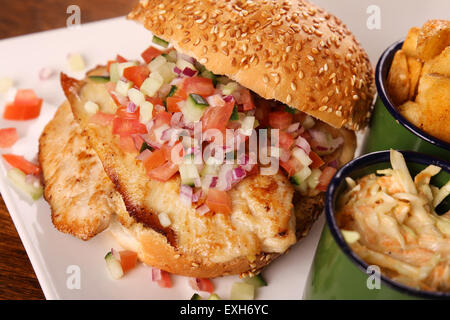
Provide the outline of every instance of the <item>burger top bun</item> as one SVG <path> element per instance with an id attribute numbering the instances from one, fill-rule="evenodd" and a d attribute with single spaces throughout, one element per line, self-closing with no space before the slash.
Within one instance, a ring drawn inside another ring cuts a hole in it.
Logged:
<path id="1" fill-rule="evenodd" d="M 362 129 L 366 124 L 369 116 L 374 94 L 374 80 L 372 68 L 367 55 L 353 35 L 339 19 L 307 1 L 299 0 L 191 0 L 185 1 L 163 0 L 142 0 L 128 17 L 141 23 L 155 35 L 172 43 L 177 50 L 195 58 L 207 68 L 217 74 L 225 75 L 266 99 L 274 99 L 311 115 L 337 128 L 344 127 L 354 130 Z"/>

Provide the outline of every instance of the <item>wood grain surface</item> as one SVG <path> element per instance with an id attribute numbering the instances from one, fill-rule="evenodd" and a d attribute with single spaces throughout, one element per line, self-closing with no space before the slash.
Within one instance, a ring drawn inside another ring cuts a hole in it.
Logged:
<path id="1" fill-rule="evenodd" d="M 81 12 L 81 23 L 121 16 L 127 14 L 135 4 L 135 0 L 19 0 L 0 0 L 0 39 L 57 28 L 65 27 L 68 16 L 66 12 L 69 5 L 79 5 Z M 0 299 L 45 299 L 32 267 L 0 194 Z"/>

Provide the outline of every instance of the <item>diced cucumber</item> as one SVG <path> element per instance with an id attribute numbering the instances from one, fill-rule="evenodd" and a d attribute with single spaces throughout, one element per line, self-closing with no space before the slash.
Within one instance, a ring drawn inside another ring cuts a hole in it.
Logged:
<path id="1" fill-rule="evenodd" d="M 195 293 L 196 294 L 193 294 L 190 300 L 202 300 L 202 298 L 199 294 Z"/>
<path id="2" fill-rule="evenodd" d="M 153 43 L 165 48 L 167 48 L 169 45 L 170 44 L 166 41 L 154 35 L 152 39 L 152 41 Z"/>
<path id="3" fill-rule="evenodd" d="M 307 178 L 306 182 L 309 188 L 311 189 L 315 189 L 319 183 L 319 179 L 321 175 L 322 171 L 319 169 L 316 168 L 312 170 L 311 175 Z"/>
<path id="4" fill-rule="evenodd" d="M 73 71 L 77 72 L 81 71 L 85 69 L 85 62 L 81 54 L 77 53 L 72 53 L 74 54 L 70 54 L 68 61 L 70 69 Z"/>
<path id="5" fill-rule="evenodd" d="M 231 115 L 229 120 L 231 121 L 235 121 L 239 120 L 239 115 L 237 107 L 237 105 L 235 105 L 233 109 L 233 111 Z"/>
<path id="6" fill-rule="evenodd" d="M 157 71 L 159 67 L 167 63 L 167 61 L 165 57 L 161 56 L 156 56 L 148 65 L 148 67 L 151 72 L 153 72 Z"/>
<path id="7" fill-rule="evenodd" d="M 118 80 L 120 81 L 117 81 L 115 91 L 125 97 L 128 95 L 128 91 L 132 88 L 133 84 L 130 80 L 126 82 L 122 80 Z"/>
<path id="8" fill-rule="evenodd" d="M 290 178 L 291 181 L 293 185 L 299 186 L 310 176 L 312 172 L 310 168 L 308 167 L 303 167 L 302 169 Z"/>
<path id="9" fill-rule="evenodd" d="M 208 299 L 209 300 L 221 300 L 221 299 L 216 293 L 212 293 Z"/>
<path id="10" fill-rule="evenodd" d="M 210 71 L 205 69 L 205 70 L 201 72 L 200 76 L 202 77 L 211 79 L 215 88 L 216 84 L 217 86 L 217 76 L 213 73 Z"/>
<path id="11" fill-rule="evenodd" d="M 214 176 L 218 175 L 219 167 L 219 165 L 214 162 L 217 160 L 213 160 L 216 158 L 210 157 L 207 161 L 202 170 L 200 174 L 203 177 L 207 175 L 214 175 Z M 210 159 L 214 159 L 210 161 L 209 161 Z"/>
<path id="12" fill-rule="evenodd" d="M 169 62 L 160 66 L 157 70 L 157 71 L 162 77 L 164 81 L 164 83 L 169 83 L 177 76 L 175 72 L 173 71 L 176 64 Z"/>
<path id="13" fill-rule="evenodd" d="M 180 175 L 181 179 L 181 183 L 185 185 L 194 186 L 195 184 L 195 179 L 199 178 L 199 175 L 198 170 L 195 164 L 180 164 L 179 167 Z"/>
<path id="14" fill-rule="evenodd" d="M 110 81 L 113 82 L 117 82 L 120 78 L 121 77 L 119 71 L 119 63 L 114 63 L 110 65 Z"/>
<path id="15" fill-rule="evenodd" d="M 247 283 L 241 282 L 237 282 L 235 283 L 234 283 L 231 289 L 230 298 L 232 300 L 253 300 L 255 295 L 255 287 L 252 285 Z"/>
<path id="16" fill-rule="evenodd" d="M 143 82 L 141 86 L 140 91 L 147 95 L 151 97 L 153 97 L 163 84 L 163 80 L 159 79 L 157 79 L 154 77 L 149 77 Z"/>
<path id="17" fill-rule="evenodd" d="M 118 260 L 113 256 L 112 252 L 108 252 L 105 257 L 105 261 L 107 266 L 107 268 L 111 277 L 116 280 L 120 279 L 123 275 L 124 273 L 121 265 L 119 260 Z"/>
<path id="18" fill-rule="evenodd" d="M 89 79 L 97 83 L 106 83 L 110 81 L 110 76 L 105 76 L 95 75 L 91 75 L 93 76 L 89 76 Z"/>
<path id="19" fill-rule="evenodd" d="M 255 117 L 253 116 L 248 116 L 244 118 L 241 124 L 240 132 L 244 135 L 247 136 L 251 136 L 253 131 L 255 121 Z"/>
<path id="20" fill-rule="evenodd" d="M 296 114 L 298 111 L 297 109 L 293 108 L 290 107 L 286 105 L 285 107 L 285 111 L 292 114 Z"/>
<path id="21" fill-rule="evenodd" d="M 153 104 L 147 101 L 145 101 L 141 103 L 140 108 L 140 117 L 139 121 L 144 124 L 145 124 L 151 120 L 153 116 Z"/>
<path id="22" fill-rule="evenodd" d="M 230 95 L 239 88 L 239 84 L 235 82 L 230 82 L 225 85 L 221 86 L 222 93 L 225 95 Z"/>
<path id="23" fill-rule="evenodd" d="M 27 182 L 26 179 L 26 174 L 17 168 L 13 168 L 8 171 L 7 175 L 9 179 L 13 184 L 18 189 L 26 195 L 30 197 L 34 200 L 38 200 L 42 196 L 43 192 L 43 187 L 39 184 L 34 185 Z"/>
<path id="24" fill-rule="evenodd" d="M 184 71 L 185 68 L 188 68 L 193 70 L 197 70 L 194 65 L 187 61 L 181 58 L 179 58 L 176 63 L 176 66 L 182 71 Z"/>
<path id="25" fill-rule="evenodd" d="M 307 167 L 313 162 L 303 149 L 296 147 L 292 150 L 292 155 L 305 167 Z"/>
<path id="26" fill-rule="evenodd" d="M 195 94 L 190 94 L 186 102 L 181 110 L 183 114 L 185 119 L 189 122 L 192 122 L 199 121 L 208 107 L 208 103 L 200 96 Z"/>
<path id="27" fill-rule="evenodd" d="M 172 85 L 170 91 L 168 95 L 168 97 L 172 97 L 178 89 L 178 87 L 174 85 Z"/>
<path id="28" fill-rule="evenodd" d="M 248 277 L 244 278 L 244 282 L 252 285 L 256 288 L 260 287 L 267 286 L 267 282 L 266 281 L 261 274 L 259 274 L 252 277 Z"/>
<path id="29" fill-rule="evenodd" d="M 177 59 L 177 55 L 176 50 L 171 50 L 170 52 L 162 54 L 162 56 L 164 56 L 168 62 L 171 62 L 176 63 Z"/>
<path id="30" fill-rule="evenodd" d="M 127 94 L 130 100 L 137 106 L 139 106 L 146 101 L 143 93 L 135 88 L 130 88 L 132 89 L 129 89 Z"/>
<path id="31" fill-rule="evenodd" d="M 91 101 L 87 101 L 84 105 L 84 107 L 85 111 L 91 114 L 94 114 L 98 112 L 99 111 L 99 107 L 98 104 Z"/>
<path id="32" fill-rule="evenodd" d="M 150 146 L 145 142 L 143 142 L 139 151 L 139 153 L 141 153 L 146 150 L 154 151 L 154 148 Z"/>

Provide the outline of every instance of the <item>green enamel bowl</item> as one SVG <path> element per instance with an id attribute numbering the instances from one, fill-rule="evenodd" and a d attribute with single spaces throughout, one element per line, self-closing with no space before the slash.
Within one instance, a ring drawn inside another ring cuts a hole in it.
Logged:
<path id="1" fill-rule="evenodd" d="M 363 148 L 364 153 L 383 150 L 387 150 L 391 148 L 405 150 L 409 150 L 421 152 L 448 161 L 450 160 L 450 144 L 444 141 L 438 139 L 428 134 L 408 121 L 398 112 L 388 94 L 386 87 L 386 81 L 395 53 L 401 49 L 403 42 L 399 41 L 390 46 L 381 56 L 378 62 L 375 73 L 375 79 L 378 93 L 378 97 L 375 106 L 371 120 L 370 129 L 365 145 Z"/>
<path id="2" fill-rule="evenodd" d="M 367 272 L 369 266 L 352 251 L 345 241 L 335 221 L 335 202 L 346 189 L 347 185 L 345 178 L 350 177 L 357 179 L 380 169 L 390 168 L 390 151 L 381 151 L 367 154 L 348 163 L 338 171 L 331 181 L 327 191 L 325 203 L 326 225 L 322 233 L 308 278 L 305 289 L 303 298 L 312 300 L 321 299 L 450 299 L 450 293 L 436 292 L 431 292 L 415 289 L 396 282 L 382 275 L 378 279 L 379 286 L 373 286 L 373 272 Z M 433 164 L 442 168 L 441 172 L 431 179 L 431 184 L 441 188 L 450 178 L 450 163 L 421 153 L 406 151 L 401 151 L 413 177 L 428 165 Z"/>

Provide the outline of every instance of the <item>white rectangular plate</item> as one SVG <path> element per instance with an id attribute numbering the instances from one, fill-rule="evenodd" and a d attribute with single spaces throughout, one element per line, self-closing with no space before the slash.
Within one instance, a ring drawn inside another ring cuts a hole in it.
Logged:
<path id="1" fill-rule="evenodd" d="M 0 190 L 47 299 L 189 299 L 193 293 L 187 278 L 174 276 L 174 289 L 161 289 L 151 281 L 150 268 L 141 264 L 119 281 L 110 280 L 106 270 L 104 256 L 111 247 L 118 247 L 109 232 L 104 232 L 86 243 L 68 235 L 58 232 L 51 223 L 49 205 L 42 199 L 33 203 L 23 197 L 11 186 L 6 177 L 6 165 L 0 160 Z M 14 79 L 17 88 L 33 88 L 39 97 L 45 98 L 40 117 L 36 120 L 21 122 L 6 121 L 0 118 L 0 128 L 13 126 L 18 128 L 20 139 L 11 150 L 0 150 L 4 153 L 9 152 L 22 155 L 29 159 L 35 158 L 38 150 L 38 139 L 45 125 L 52 117 L 56 109 L 64 100 L 58 77 L 59 70 L 81 79 L 83 74 L 73 74 L 68 69 L 66 56 L 70 53 L 79 52 L 85 57 L 88 69 L 112 59 L 116 53 L 135 59 L 151 43 L 151 34 L 142 27 L 123 18 L 119 18 L 83 25 L 77 29 L 62 29 L 19 37 L 0 41 L 0 78 L 6 76 Z M 318 0 L 317 2 L 336 14 L 349 25 L 368 52 L 374 64 L 379 55 L 389 44 L 405 35 L 409 26 L 422 24 L 426 18 L 438 18 L 450 10 L 448 1 L 431 0 L 425 3 L 421 1 L 380 1 L 382 20 L 382 30 L 369 31 L 366 26 L 366 9 L 373 2 L 366 0 L 346 0 L 345 2 Z M 263 272 L 269 286 L 258 290 L 257 299 L 300 299 L 324 221 L 323 215 L 312 229 L 308 237 L 293 247 L 291 251 L 274 262 Z M 233 276 L 213 280 L 217 294 L 228 299 L 231 286 L 238 278 Z M 48 81 L 39 81 L 38 72 L 43 66 L 53 68 L 58 72 Z M 70 277 L 74 267 L 80 271 L 81 289 L 70 289 Z M 3 114 L 4 103 L 13 99 L 15 91 L 0 96 L 0 114 Z M 402 15 L 402 20 L 391 16 L 403 3 L 410 15 Z M 402 28 L 384 28 L 394 20 Z"/>

